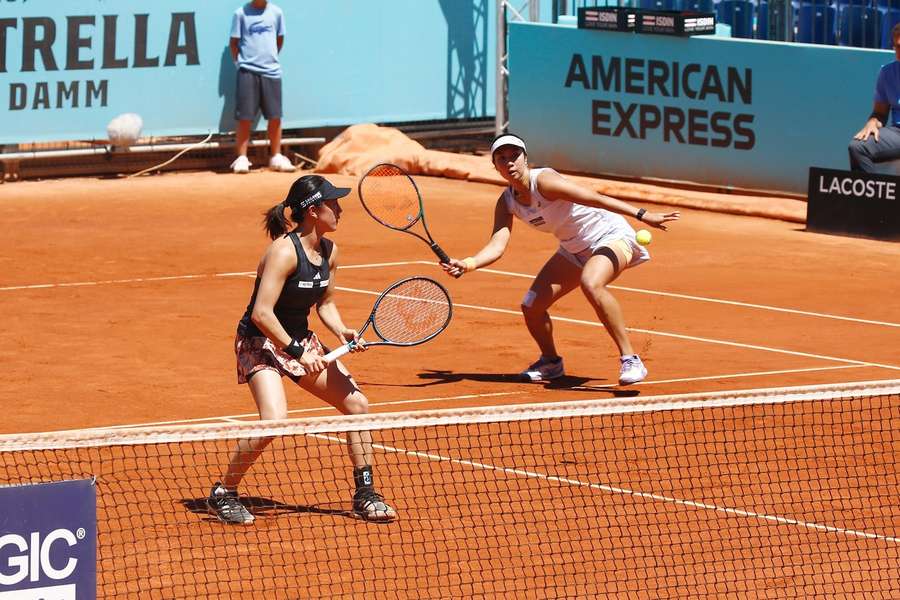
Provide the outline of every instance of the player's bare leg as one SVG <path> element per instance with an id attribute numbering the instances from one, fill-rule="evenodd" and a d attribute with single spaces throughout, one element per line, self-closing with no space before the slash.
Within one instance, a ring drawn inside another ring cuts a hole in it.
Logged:
<path id="1" fill-rule="evenodd" d="M 541 269 L 522 301 L 521 308 L 528 331 L 539 347 L 541 356 L 521 373 L 523 377 L 533 381 L 538 381 L 557 378 L 565 374 L 562 360 L 557 352 L 553 336 L 553 325 L 548 311 L 550 306 L 563 296 L 570 292 L 578 285 L 580 269 L 560 254 L 554 254 Z"/>
<path id="2" fill-rule="evenodd" d="M 634 352 L 626 329 L 624 317 L 620 305 L 614 296 L 609 291 L 607 286 L 617 277 L 621 270 L 617 271 L 611 260 L 606 255 L 593 255 L 587 262 L 581 274 L 581 287 L 586 297 L 593 306 L 598 317 L 604 325 L 615 343 L 621 355 L 629 355 Z M 625 264 L 625 259 L 620 250 L 614 249 L 619 265 Z"/>
<path id="3" fill-rule="evenodd" d="M 239 500 L 237 489 L 246 473 L 272 439 L 268 437 L 241 439 L 232 454 L 223 480 L 214 485 L 207 502 L 208 507 L 221 521 L 234 524 L 250 524 L 256 519 Z M 251 376 L 248 385 L 259 410 L 260 418 L 264 420 L 283 419 L 287 417 L 286 398 L 280 374 L 271 370 L 262 370 Z"/>
<path id="4" fill-rule="evenodd" d="M 647 371 L 640 358 L 634 352 L 628 335 L 622 310 L 617 300 L 610 292 L 607 287 L 621 272 L 627 261 L 621 249 L 606 247 L 603 252 L 594 255 L 587 262 L 581 275 L 581 286 L 585 295 L 594 308 L 598 317 L 604 325 L 619 350 L 621 363 L 620 367 L 619 384 L 626 385 L 636 383 L 646 377 Z M 610 251 L 614 256 L 610 256 Z"/>
<path id="5" fill-rule="evenodd" d="M 372 466 L 374 461 L 372 435 L 370 431 L 360 431 L 347 433 L 347 448 L 353 467 L 353 478 L 355 485 L 355 491 L 353 497 L 353 511 L 365 520 L 382 522 L 391 521 L 397 518 L 396 510 L 386 502 L 381 494 L 376 491 Z M 344 365 L 338 359 L 329 365 L 327 369 L 313 376 L 307 376 L 300 379 L 299 385 L 319 398 L 327 402 L 344 414 L 368 414 L 368 400 L 358 387 Z"/>

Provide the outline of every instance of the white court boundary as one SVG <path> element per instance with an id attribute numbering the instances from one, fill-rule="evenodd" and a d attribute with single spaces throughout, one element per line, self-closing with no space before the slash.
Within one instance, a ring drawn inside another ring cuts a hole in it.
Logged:
<path id="1" fill-rule="evenodd" d="M 373 447 L 388 453 L 394 453 L 439 462 L 447 462 L 489 471 L 494 471 L 529 478 L 553 482 L 605 492 L 696 509 L 712 511 L 727 515 L 765 521 L 781 525 L 790 525 L 822 532 L 842 535 L 850 537 L 879 540 L 896 544 L 900 543 L 900 538 L 892 536 L 795 519 L 679 498 L 614 486 L 555 476 L 540 472 L 509 468 L 486 463 L 454 458 L 437 454 L 433 454 L 373 443 Z M 345 444 L 346 440 L 342 438 L 320 434 L 309 434 L 310 436 L 328 441 Z"/>
<path id="2" fill-rule="evenodd" d="M 628 331 L 705 343 L 770 352 L 841 363 L 848 366 L 880 368 L 900 371 L 900 366 L 831 356 L 793 351 L 785 349 L 646 329 L 628 327 Z M 693 301 L 710 302 L 753 309 L 788 313 L 811 317 L 890 327 L 900 327 L 898 323 L 871 320 L 764 305 L 641 289 L 609 286 L 614 289 Z M 255 276 L 255 272 L 228 272 L 209 275 L 189 275 L 118 279 L 82 282 L 38 284 L 0 287 L 0 292 L 76 287 L 83 287 L 122 284 Z M 803 370 L 785 370 L 710 376 L 660 381 L 644 381 L 643 385 L 678 382 L 685 382 L 740 377 L 759 376 L 798 372 Z M 417 265 L 425 265 L 437 268 L 436 262 L 415 260 L 349 265 L 342 265 L 340 269 L 362 269 Z M 455 307 L 520 316 L 520 311 L 477 305 L 454 303 Z M 553 316 L 554 321 L 594 327 L 604 327 L 600 322 Z M 476 273 L 487 273 L 520 278 L 532 278 L 533 275 L 485 268 Z M 337 286 L 338 290 L 376 296 L 381 292 Z"/>
<path id="3" fill-rule="evenodd" d="M 789 350 L 638 328 L 628 328 L 629 331 L 706 343 L 784 354 L 841 363 L 837 365 L 817 367 L 722 374 L 663 380 L 646 380 L 634 385 L 643 386 L 711 380 L 731 379 L 867 367 L 900 370 L 898 366 L 823 355 L 799 352 Z M 82 282 L 36 284 L 0 287 L 0 292 L 140 283 L 185 281 L 220 278 L 242 278 L 256 276 L 254 271 L 220 273 L 208 275 L 188 275 L 114 279 Z M 813 317 L 900 328 L 900 324 L 772 306 L 633 288 L 610 286 L 615 289 L 694 301 L 710 302 L 760 310 L 767 310 Z M 505 392 L 402 400 L 370 404 L 372 406 L 397 406 L 454 400 L 487 398 L 528 393 L 524 391 Z M 203 423 L 219 420 L 234 422 L 257 417 L 256 413 L 242 414 L 137 424 L 117 425 L 108 429 L 128 428 L 146 426 Z M 420 265 L 438 268 L 435 262 L 414 260 L 348 265 L 341 265 L 341 270 L 365 269 Z M 476 305 L 454 303 L 455 307 L 520 316 L 520 311 Z M 603 328 L 602 324 L 598 322 L 554 316 L 553 321 Z M 485 268 L 476 272 L 531 279 L 533 275 Z M 331 406 L 291 410 L 288 414 L 335 412 Z M 594 389 L 599 392 L 619 388 L 615 385 L 587 385 L 576 388 L 581 390 Z M 341 291 L 377 296 L 381 291 L 364 290 L 338 286 Z"/>
<path id="4" fill-rule="evenodd" d="M 900 323 L 873 320 L 766 305 L 651 290 L 612 285 L 610 288 L 629 292 L 720 304 L 822 318 L 891 327 L 900 328 Z M 38 284 L 0 287 L 0 292 L 33 289 L 44 289 L 58 287 L 73 287 L 163 281 L 198 279 L 217 277 L 233 277 L 254 276 L 256 272 L 231 272 L 211 275 L 190 275 L 137 278 L 50 284 Z M 436 267 L 434 262 L 416 260 L 352 265 L 341 265 L 340 269 L 356 269 L 406 266 L 415 264 Z M 484 268 L 478 270 L 479 273 L 489 273 L 521 278 L 532 278 L 536 275 Z"/>

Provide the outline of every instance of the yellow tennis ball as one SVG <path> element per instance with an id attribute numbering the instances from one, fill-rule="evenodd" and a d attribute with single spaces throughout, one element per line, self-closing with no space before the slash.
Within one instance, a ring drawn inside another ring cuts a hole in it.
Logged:
<path id="1" fill-rule="evenodd" d="M 649 245 L 652 240 L 652 236 L 650 232 L 644 229 L 642 229 L 636 232 L 636 241 L 640 244 L 644 246 Z"/>

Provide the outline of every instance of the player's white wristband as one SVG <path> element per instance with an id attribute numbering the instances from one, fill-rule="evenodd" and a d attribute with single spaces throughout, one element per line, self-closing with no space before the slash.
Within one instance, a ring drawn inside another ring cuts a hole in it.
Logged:
<path id="1" fill-rule="evenodd" d="M 473 271 L 477 269 L 475 259 L 472 257 L 468 257 L 461 260 L 465 266 L 465 272 Z"/>

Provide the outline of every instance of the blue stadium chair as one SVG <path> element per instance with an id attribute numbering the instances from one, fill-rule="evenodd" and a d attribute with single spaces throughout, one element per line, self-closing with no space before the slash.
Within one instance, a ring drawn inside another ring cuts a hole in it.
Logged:
<path id="1" fill-rule="evenodd" d="M 790 5 L 780 1 L 763 1 L 758 5 L 757 14 L 757 39 L 763 39 L 793 42 L 796 28 L 797 9 L 790 10 Z M 784 22 L 788 18 L 792 19 L 792 26 L 786 28 Z"/>
<path id="2" fill-rule="evenodd" d="M 882 19 L 881 48 L 886 49 L 892 49 L 893 47 L 892 32 L 893 26 L 900 22 L 900 8 L 885 11 L 882 15 Z"/>
<path id="3" fill-rule="evenodd" d="M 681 10 L 697 12 L 715 12 L 715 5 L 713 0 L 682 0 L 681 6 Z M 900 2 L 900 0 L 896 1 Z"/>
<path id="4" fill-rule="evenodd" d="M 881 14 L 878 9 L 866 6 L 852 5 L 840 6 L 838 20 L 838 37 L 840 45 L 869 48 L 875 48 L 880 47 L 882 39 Z"/>
<path id="5" fill-rule="evenodd" d="M 767 1 L 763 0 L 759 0 L 757 4 L 756 11 L 757 16 L 755 37 L 758 39 L 769 39 L 768 28 L 769 7 Z"/>
<path id="6" fill-rule="evenodd" d="M 883 12 L 891 10 L 900 10 L 900 0 L 874 0 L 873 5 L 879 9 Z"/>
<path id="7" fill-rule="evenodd" d="M 676 10 L 676 0 L 639 0 L 638 7 L 642 9 L 655 10 Z"/>
<path id="8" fill-rule="evenodd" d="M 717 6 L 717 17 L 720 22 L 731 25 L 732 37 L 741 38 L 753 38 L 753 27 L 754 5 L 748 0 L 721 0 Z"/>
<path id="9" fill-rule="evenodd" d="M 833 0 L 800 0 L 793 3 L 795 12 L 799 10 L 799 7 L 806 5 L 821 5 L 828 6 L 833 4 Z"/>
<path id="10" fill-rule="evenodd" d="M 798 27 L 796 39 L 797 42 L 817 44 L 836 45 L 836 10 L 832 6 L 801 4 L 798 13 Z"/>
<path id="11" fill-rule="evenodd" d="M 835 4 L 840 12 L 840 7 L 849 6 L 864 6 L 868 7 L 872 5 L 871 0 L 836 0 Z"/>

